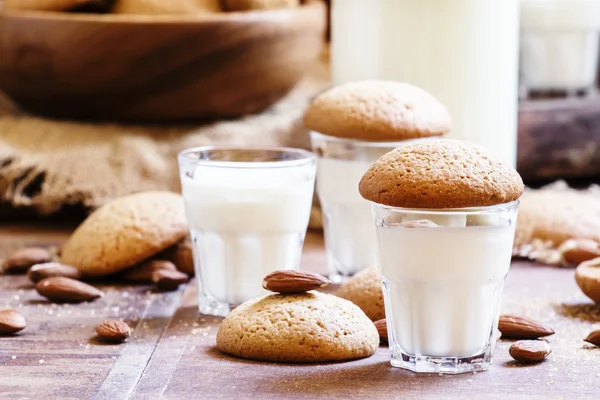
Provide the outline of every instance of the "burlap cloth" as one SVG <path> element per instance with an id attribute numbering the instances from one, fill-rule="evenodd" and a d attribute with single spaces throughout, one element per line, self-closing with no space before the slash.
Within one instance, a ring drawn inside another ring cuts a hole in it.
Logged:
<path id="1" fill-rule="evenodd" d="M 0 205 L 0 218 L 24 210 L 40 216 L 55 214 L 66 207 L 79 206 L 89 211 L 116 197 L 134 192 L 152 189 L 180 190 L 176 154 L 187 147 L 212 144 L 261 145 L 281 145 L 308 148 L 309 138 L 301 123 L 301 116 L 312 98 L 328 86 L 327 52 L 288 95 L 263 113 L 229 121 L 221 121 L 199 126 L 142 126 L 107 124 L 95 124 L 43 119 L 22 113 L 0 94 Z M 319 208 L 315 208 L 311 222 L 312 227 L 320 227 Z"/>

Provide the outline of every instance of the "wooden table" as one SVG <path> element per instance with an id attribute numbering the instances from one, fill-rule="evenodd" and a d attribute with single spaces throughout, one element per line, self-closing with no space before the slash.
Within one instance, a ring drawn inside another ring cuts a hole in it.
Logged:
<path id="1" fill-rule="evenodd" d="M 374 356 L 358 361 L 317 365 L 273 364 L 240 360 L 222 354 L 213 347 L 220 319 L 197 314 L 195 285 L 191 284 L 179 291 L 165 294 L 152 293 L 149 287 L 105 285 L 106 296 L 95 302 L 76 305 L 54 305 L 39 296 L 24 276 L 0 276 L 0 309 L 17 306 L 28 319 L 28 327 L 16 336 L 0 337 L 0 398 L 79 399 L 91 398 L 117 400 L 129 398 L 267 399 L 304 398 L 408 398 L 431 399 L 459 398 L 496 399 L 600 399 L 600 348 L 593 348 L 582 341 L 589 331 L 600 326 L 600 307 L 593 306 L 580 292 L 574 282 L 573 270 L 536 266 L 518 262 L 512 266 L 505 289 L 503 311 L 520 312 L 548 323 L 558 332 L 550 338 L 554 351 L 548 360 L 538 365 L 522 366 L 512 362 L 507 352 L 510 342 L 504 340 L 498 344 L 493 367 L 489 372 L 454 376 L 418 375 L 389 366 L 389 349 L 381 346 Z M 26 244 L 58 244 L 67 237 L 71 227 L 0 226 L 0 258 Z M 95 324 L 106 318 L 125 318 L 134 328 L 134 334 L 125 344 L 105 345 L 93 339 Z M 303 268 L 324 272 L 325 264 L 321 236 L 312 232 L 307 238 L 303 263 Z"/>

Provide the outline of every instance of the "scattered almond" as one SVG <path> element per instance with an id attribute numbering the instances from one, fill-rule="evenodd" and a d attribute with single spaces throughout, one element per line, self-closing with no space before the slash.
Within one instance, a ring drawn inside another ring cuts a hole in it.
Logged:
<path id="1" fill-rule="evenodd" d="M 103 292 L 88 284 L 66 277 L 49 277 L 38 282 L 35 287 L 39 294 L 54 302 L 62 302 L 73 303 L 93 300 L 103 296 Z"/>
<path id="2" fill-rule="evenodd" d="M 0 312 L 0 334 L 3 335 L 9 334 L 13 334 L 22 330 L 26 327 L 26 320 L 17 310 L 13 309 L 7 309 Z"/>
<path id="3" fill-rule="evenodd" d="M 599 346 L 600 348 L 600 329 L 599 329 L 592 332 L 586 337 L 585 341 L 596 346 Z"/>
<path id="4" fill-rule="evenodd" d="M 2 268 L 3 272 L 9 274 L 21 274 L 26 273 L 29 268 L 34 265 L 51 261 L 51 256 L 48 250 L 38 247 L 27 247 L 29 248 L 24 248 L 13 253 L 3 261 Z"/>
<path id="5" fill-rule="evenodd" d="M 328 279 L 321 275 L 316 273 L 304 271 L 284 270 L 279 270 L 268 274 L 264 279 L 262 285 L 264 289 L 271 291 L 285 294 L 292 293 L 300 293 L 320 288 L 327 286 L 330 282 Z"/>
<path id="6" fill-rule="evenodd" d="M 171 261 L 177 269 L 191 276 L 195 275 L 193 254 L 191 237 L 188 235 L 183 239 L 176 243 L 176 244 L 160 253 L 157 258 L 159 258 Z"/>
<path id="7" fill-rule="evenodd" d="M 576 282 L 584 294 L 597 304 L 600 304 L 600 257 L 582 263 L 576 268 L 575 275 Z"/>
<path id="8" fill-rule="evenodd" d="M 160 269 L 153 272 L 152 280 L 155 284 L 156 288 L 161 291 L 172 291 L 177 290 L 180 285 L 188 282 L 190 278 L 188 275 L 177 270 L 170 270 Z"/>
<path id="9" fill-rule="evenodd" d="M 402 222 L 401 225 L 405 228 L 429 228 L 438 227 L 438 225 L 432 221 L 427 219 L 423 219 L 419 220 L 415 220 Z"/>
<path id="10" fill-rule="evenodd" d="M 115 342 L 119 343 L 125 341 L 130 335 L 130 328 L 126 322 L 115 320 L 105 320 L 96 326 L 96 332 L 99 338 L 105 341 L 111 342 Z"/>
<path id="11" fill-rule="evenodd" d="M 176 266 L 172 262 L 164 260 L 149 260 L 141 263 L 125 271 L 122 276 L 124 280 L 128 282 L 141 283 L 153 283 L 153 272 L 160 270 L 167 270 L 176 271 Z"/>
<path id="12" fill-rule="evenodd" d="M 561 244 L 558 249 L 564 262 L 569 265 L 578 265 L 583 262 L 599 257 L 600 257 L 600 244 L 594 240 L 586 239 L 569 239 Z"/>
<path id="13" fill-rule="evenodd" d="M 32 282 L 36 283 L 46 278 L 53 277 L 58 277 L 60 276 L 78 280 L 81 278 L 81 272 L 77 268 L 57 262 L 50 262 L 48 263 L 36 264 L 29 269 L 27 273 L 28 277 Z"/>
<path id="14" fill-rule="evenodd" d="M 374 324 L 379 334 L 381 342 L 387 343 L 388 341 L 388 335 L 386 319 L 385 318 L 374 322 Z"/>
<path id="15" fill-rule="evenodd" d="M 543 361 L 552 351 L 549 344 L 545 341 L 541 340 L 521 340 L 512 344 L 509 349 L 509 353 L 512 358 L 518 361 L 526 363 L 533 363 Z"/>
<path id="16" fill-rule="evenodd" d="M 532 319 L 516 315 L 506 314 L 500 316 L 498 328 L 504 338 L 529 339 L 534 339 L 547 336 L 554 334 L 554 330 Z"/>

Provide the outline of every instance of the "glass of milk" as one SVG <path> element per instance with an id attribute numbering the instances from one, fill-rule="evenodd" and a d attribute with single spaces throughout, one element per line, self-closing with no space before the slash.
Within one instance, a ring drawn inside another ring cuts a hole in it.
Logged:
<path id="1" fill-rule="evenodd" d="M 224 316 L 236 305 L 266 293 L 262 288 L 262 278 L 274 270 L 298 269 L 311 209 L 316 170 L 316 157 L 310 152 L 301 149 L 210 146 L 185 150 L 179 154 L 180 175 L 187 216 L 193 242 L 194 262 L 198 286 L 199 311 L 204 314 Z"/>
<path id="2" fill-rule="evenodd" d="M 373 213 L 377 234 L 379 254 L 379 267 L 382 273 L 384 298 L 392 365 L 417 372 L 436 373 L 459 373 L 486 370 L 490 366 L 499 314 L 500 297 L 510 264 L 518 204 L 516 200 L 510 203 L 480 208 L 435 210 L 398 208 L 372 203 Z"/>
<path id="3" fill-rule="evenodd" d="M 409 141 L 392 143 L 388 142 L 370 142 L 338 138 L 311 131 L 312 150 L 318 155 L 317 182 L 317 190 L 323 213 L 325 243 L 330 281 L 339 283 L 358 272 L 377 263 L 377 250 L 375 229 L 373 225 L 369 202 L 361 197 L 358 191 L 358 184 L 363 175 L 378 158 L 403 143 L 413 142 Z"/>

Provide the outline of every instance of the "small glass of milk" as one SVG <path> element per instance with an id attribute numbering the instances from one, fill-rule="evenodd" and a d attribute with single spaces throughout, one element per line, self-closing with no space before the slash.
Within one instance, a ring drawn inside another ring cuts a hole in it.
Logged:
<path id="1" fill-rule="evenodd" d="M 263 277 L 274 270 L 299 269 L 301 252 L 311 210 L 316 170 L 316 157 L 310 152 L 301 149 L 268 147 L 245 147 L 209 146 L 184 150 L 179 155 L 180 176 L 187 217 L 193 242 L 194 262 L 198 286 L 199 309 L 202 314 L 226 316 L 232 307 L 265 293 L 261 285 Z"/>
<path id="2" fill-rule="evenodd" d="M 358 272 L 377 263 L 377 250 L 375 229 L 373 225 L 369 202 L 361 197 L 357 188 L 362 176 L 377 159 L 400 145 L 424 139 L 408 140 L 400 142 L 371 142 L 333 137 L 312 131 L 311 138 L 313 151 L 318 155 L 317 182 L 317 192 L 323 213 L 325 243 L 330 281 L 339 283 Z"/>
<path id="3" fill-rule="evenodd" d="M 372 203 L 379 250 L 379 267 L 382 273 L 384 298 L 392 365 L 417 372 L 436 373 L 459 373 L 486 370 L 490 365 L 498 322 L 501 291 L 510 265 L 518 202 L 478 208 L 433 210 L 396 208 Z"/>

